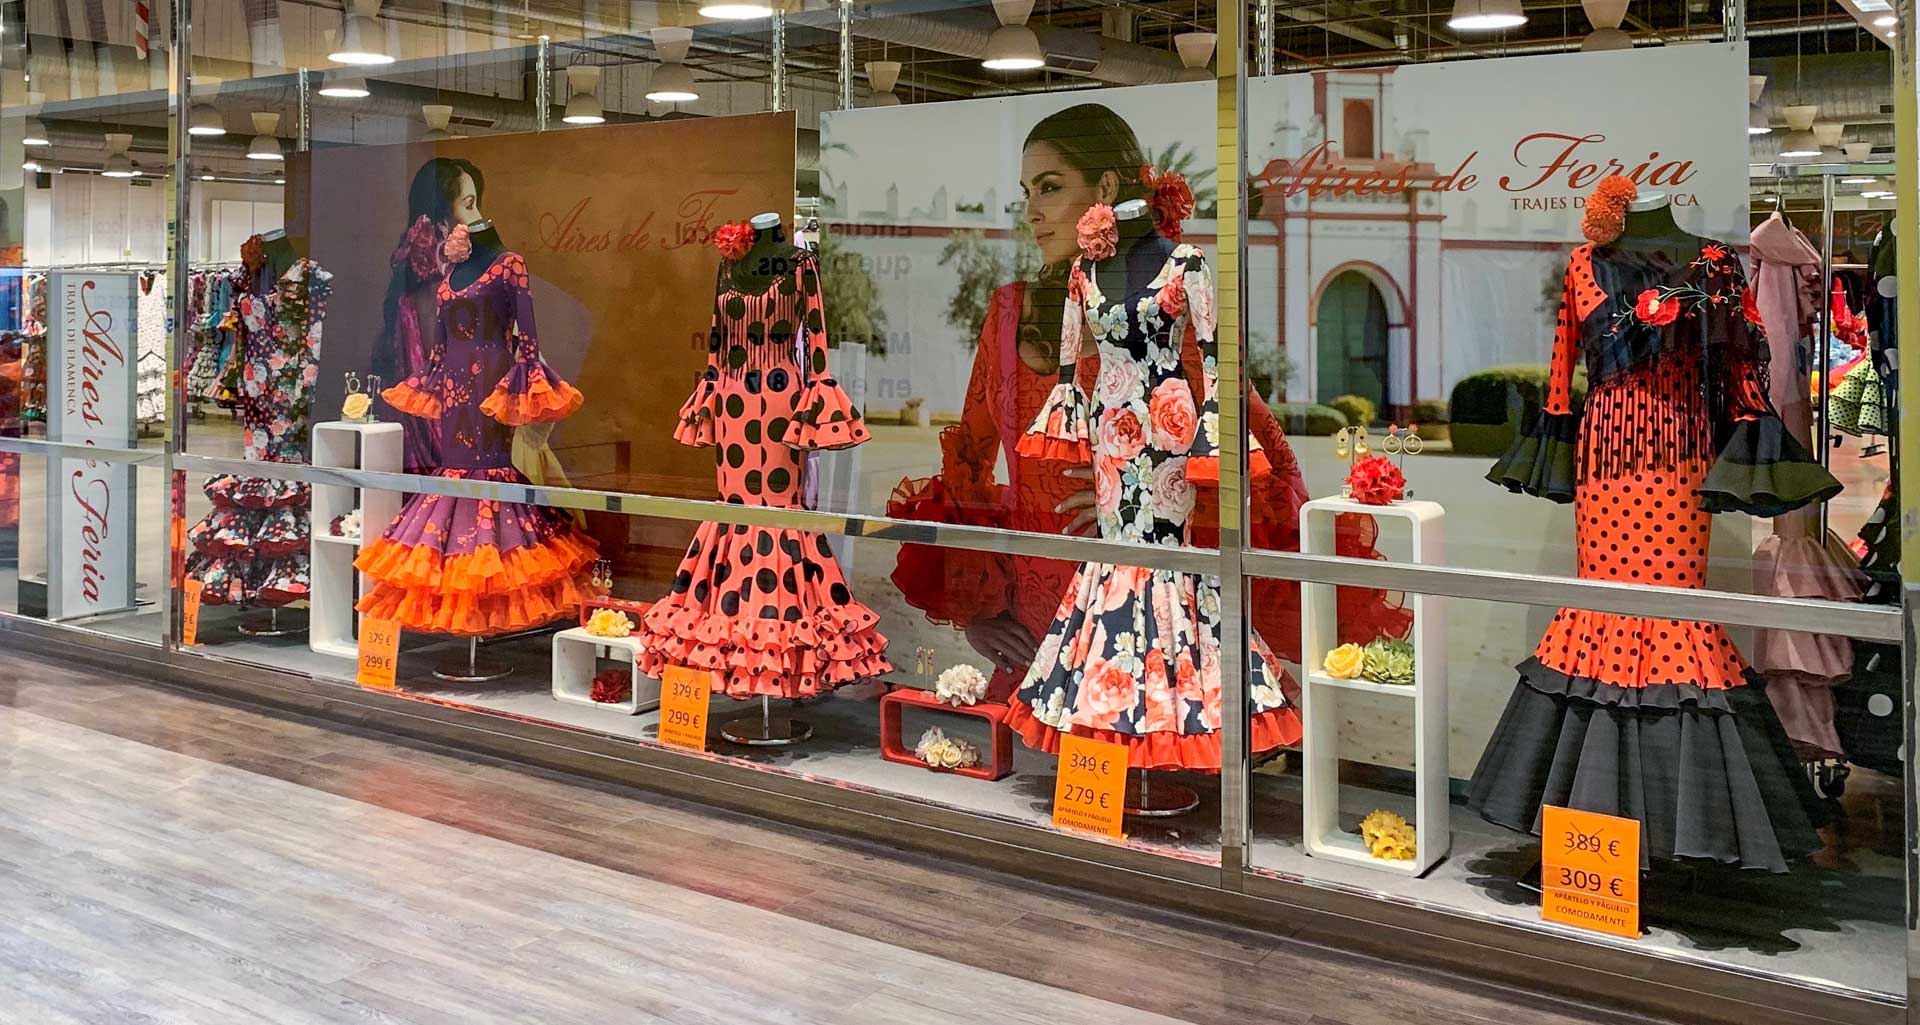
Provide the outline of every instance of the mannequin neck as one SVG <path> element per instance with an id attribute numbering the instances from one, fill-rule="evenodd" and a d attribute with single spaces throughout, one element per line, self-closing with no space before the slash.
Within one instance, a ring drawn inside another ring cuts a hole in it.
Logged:
<path id="1" fill-rule="evenodd" d="M 271 236 L 262 236 L 262 243 L 266 256 L 269 273 L 276 280 L 286 272 L 296 261 L 297 255 L 289 238 L 283 233 L 278 233 Z"/>
<path id="2" fill-rule="evenodd" d="M 450 270 L 448 277 L 451 285 L 456 290 L 468 287 L 483 273 L 506 248 L 496 228 L 491 221 L 481 221 L 469 226 L 469 237 L 472 247 L 471 254 L 467 260 Z"/>
<path id="3" fill-rule="evenodd" d="M 1674 219 L 1672 203 L 1663 196 L 1640 203 L 1630 204 L 1626 213 L 1623 234 L 1613 245 L 1623 248 L 1648 250 L 1669 248 L 1692 241 L 1692 236 L 1681 228 Z"/>
<path id="4" fill-rule="evenodd" d="M 735 286 L 746 292 L 763 292 L 774 280 L 796 271 L 798 266 L 795 259 L 796 249 L 784 224 L 776 221 L 767 227 L 756 227 L 753 242 L 746 255 L 733 263 L 731 274 Z"/>

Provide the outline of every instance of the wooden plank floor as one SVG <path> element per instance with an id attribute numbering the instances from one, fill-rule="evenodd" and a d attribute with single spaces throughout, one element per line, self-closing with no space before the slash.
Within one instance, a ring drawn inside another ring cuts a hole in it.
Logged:
<path id="1" fill-rule="evenodd" d="M 1629 1020 L 1452 977 L 1333 951 L 637 792 L 0 654 L 0 1020 L 10 1025 L 389 1023 L 393 1025 L 623 1025 L 627 1023 L 880 1025 L 1218 1023 L 1273 1025 L 1588 1025 Z"/>

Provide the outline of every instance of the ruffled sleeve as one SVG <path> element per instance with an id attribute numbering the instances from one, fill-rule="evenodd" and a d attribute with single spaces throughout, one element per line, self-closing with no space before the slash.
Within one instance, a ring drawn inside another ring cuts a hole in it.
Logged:
<path id="1" fill-rule="evenodd" d="M 1193 392 L 1200 399 L 1197 409 L 1198 428 L 1187 459 L 1186 474 L 1188 481 L 1200 486 L 1217 485 L 1220 478 L 1219 375 L 1216 294 L 1208 265 L 1197 247 L 1183 246 L 1175 252 L 1177 262 L 1160 300 L 1164 309 L 1169 301 L 1177 302 L 1186 316 L 1182 345 L 1182 361 Z M 1255 400 L 1243 384 L 1243 422 L 1250 428 L 1243 432 L 1247 446 L 1248 484 L 1257 484 L 1273 474 L 1272 462 L 1258 433 L 1250 429 L 1252 424 L 1251 402 Z"/>
<path id="2" fill-rule="evenodd" d="M 828 372 L 828 352 L 829 344 L 817 258 L 811 252 L 801 256 L 798 274 L 801 291 L 802 327 L 805 337 L 805 365 L 802 369 L 805 384 L 796 401 L 793 419 L 785 437 L 787 444 L 799 450 L 831 450 L 849 448 L 869 440 L 870 435 L 858 410 L 842 388 Z"/>
<path id="3" fill-rule="evenodd" d="M 1076 382 L 1076 362 L 1085 334 L 1085 277 L 1077 259 L 1070 277 L 1061 333 L 1059 378 L 1030 425 L 1014 447 L 1018 455 L 1029 458 L 1087 465 L 1093 460 L 1088 417 L 1089 399 Z"/>
<path id="4" fill-rule="evenodd" d="M 538 345 L 529 277 L 522 257 L 515 252 L 502 257 L 502 267 L 512 298 L 513 308 L 509 339 L 514 359 L 507 373 L 480 407 L 484 413 L 509 426 L 556 422 L 575 412 L 583 405 L 584 397 L 578 390 L 558 376 L 541 356 Z"/>
<path id="5" fill-rule="evenodd" d="M 1524 427 L 1508 451 L 1491 468 L 1486 479 L 1509 490 L 1567 504 L 1574 499 L 1577 442 L 1580 418 L 1572 403 L 1573 374 L 1580 355 L 1580 322 L 1599 301 L 1591 272 L 1591 245 L 1576 248 L 1563 281 L 1563 293 L 1558 313 L 1545 406 Z"/>

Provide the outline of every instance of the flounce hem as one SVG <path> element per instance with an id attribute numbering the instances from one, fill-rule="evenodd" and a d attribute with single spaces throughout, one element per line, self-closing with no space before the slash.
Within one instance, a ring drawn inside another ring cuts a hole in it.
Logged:
<path id="1" fill-rule="evenodd" d="M 740 699 L 764 696 L 788 698 L 810 697 L 893 670 L 883 654 L 888 640 L 874 628 L 879 617 L 859 602 L 817 609 L 811 618 L 794 621 L 732 617 L 693 606 L 655 603 L 642 619 L 641 649 L 637 659 L 642 672 L 656 676 L 673 664 L 711 672 L 714 692 Z"/>
<path id="2" fill-rule="evenodd" d="M 1576 479 L 1576 453 L 1580 418 L 1578 414 L 1553 414 L 1541 411 L 1530 428 L 1517 438 L 1507 453 L 1498 460 L 1487 475 L 1487 479 L 1512 491 L 1563 503 L 1573 502 Z"/>
<path id="3" fill-rule="evenodd" d="M 513 548 L 503 553 L 494 545 L 488 544 L 451 556 L 426 543 L 408 545 L 383 536 L 364 548 L 355 560 L 355 567 L 382 585 L 403 590 L 486 598 L 506 596 L 531 588 L 543 588 L 563 580 L 570 581 L 597 557 L 596 549 L 567 530 L 538 543 Z"/>
<path id="4" fill-rule="evenodd" d="M 1186 478 L 1191 484 L 1218 484 L 1220 477 L 1220 462 L 1217 454 L 1189 456 L 1186 466 Z M 1273 473 L 1273 465 L 1256 439 L 1247 454 L 1249 484 L 1258 484 Z"/>
<path id="5" fill-rule="evenodd" d="M 673 435 L 675 441 L 691 447 L 711 447 L 718 443 L 715 425 L 719 412 L 719 396 L 712 378 L 704 378 L 680 409 Z"/>
<path id="6" fill-rule="evenodd" d="M 1007 557 L 993 553 L 915 544 L 901 545 L 890 579 L 908 604 L 924 612 L 930 622 L 962 629 L 971 623 L 1006 612 L 1012 584 Z M 1003 526 L 998 516 L 980 514 L 952 501 L 941 477 L 901 480 L 888 500 L 886 514 L 889 518 L 981 526 Z"/>
<path id="7" fill-rule="evenodd" d="M 1085 397 L 1073 382 L 1063 381 L 1054 386 L 1032 423 L 1015 445 L 1016 454 L 1034 459 L 1089 464 L 1092 460 L 1091 435 L 1086 413 L 1087 403 Z"/>
<path id="8" fill-rule="evenodd" d="M 1710 513 L 1737 511 L 1760 517 L 1775 517 L 1810 503 L 1827 501 L 1840 493 L 1843 487 L 1792 435 L 1777 415 L 1768 414 L 1735 423 L 1702 485 L 1702 506 Z"/>
<path id="9" fill-rule="evenodd" d="M 1579 609 L 1561 609 L 1556 613 L 1529 661 L 1545 670 L 1629 690 L 1678 683 L 1710 691 L 1737 687 L 1749 679 L 1747 667 L 1723 627 L 1717 624 L 1616 614 Z"/>
<path id="10" fill-rule="evenodd" d="M 1072 735 L 1127 747 L 1130 769 L 1179 770 L 1218 773 L 1221 769 L 1221 748 L 1218 733 L 1181 734 L 1167 731 L 1139 735 L 1075 725 L 1071 727 Z M 1303 734 L 1301 719 L 1294 708 L 1283 707 L 1256 714 L 1251 717 L 1250 737 L 1254 754 L 1297 745 Z M 1029 748 L 1058 756 L 1063 732 L 1037 718 L 1025 704 L 1016 697 L 1010 699 L 1005 722 Z"/>
<path id="11" fill-rule="evenodd" d="M 823 378 L 808 384 L 796 400 L 794 415 L 785 436 L 785 443 L 797 450 L 832 450 L 852 447 L 870 440 L 870 434 L 861 416 L 837 381 L 831 378 Z"/>
<path id="12" fill-rule="evenodd" d="M 1675 711 L 1685 707 L 1717 712 L 1731 712 L 1726 693 L 1732 688 L 1707 688 L 1688 683 L 1653 683 L 1635 687 L 1624 687 L 1554 669 L 1536 658 L 1529 658 L 1516 667 L 1524 684 L 1541 693 L 1585 702 L 1593 705 L 1661 712 Z"/>
<path id="13" fill-rule="evenodd" d="M 444 370 L 437 367 L 426 374 L 413 376 L 382 391 L 382 398 L 397 411 L 427 420 L 438 420 L 444 409 L 444 402 L 436 394 L 444 394 L 446 381 Z"/>
<path id="14" fill-rule="evenodd" d="M 231 474 L 223 474 L 207 479 L 202 490 L 213 504 L 253 509 L 264 509 L 305 504 L 309 493 L 308 485 L 302 482 Z"/>
<path id="15" fill-rule="evenodd" d="M 553 375 L 540 362 L 515 362 L 489 396 L 481 403 L 481 411 L 508 427 L 557 422 L 579 410 L 584 403 L 584 396 L 577 388 Z"/>
<path id="16" fill-rule="evenodd" d="M 458 636 L 490 636 L 530 629 L 573 616 L 584 595 L 571 576 L 564 576 L 545 584 L 520 588 L 509 592 L 483 595 L 467 592 L 445 592 L 429 587 L 400 587 L 380 582 L 356 604 L 356 610 L 368 616 L 394 621 L 409 630 Z"/>

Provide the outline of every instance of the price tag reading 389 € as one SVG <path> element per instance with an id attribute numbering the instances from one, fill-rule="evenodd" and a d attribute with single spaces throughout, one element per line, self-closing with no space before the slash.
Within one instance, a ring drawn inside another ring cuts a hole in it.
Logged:
<path id="1" fill-rule="evenodd" d="M 1122 836 L 1122 822 L 1128 754 L 1125 746 L 1066 734 L 1061 739 L 1052 822 L 1058 826 L 1118 837 Z"/>
<path id="2" fill-rule="evenodd" d="M 1630 938 L 1640 936 L 1639 895 L 1641 824 L 1638 820 L 1544 805 L 1542 827 L 1542 915 L 1545 920 Z"/>

